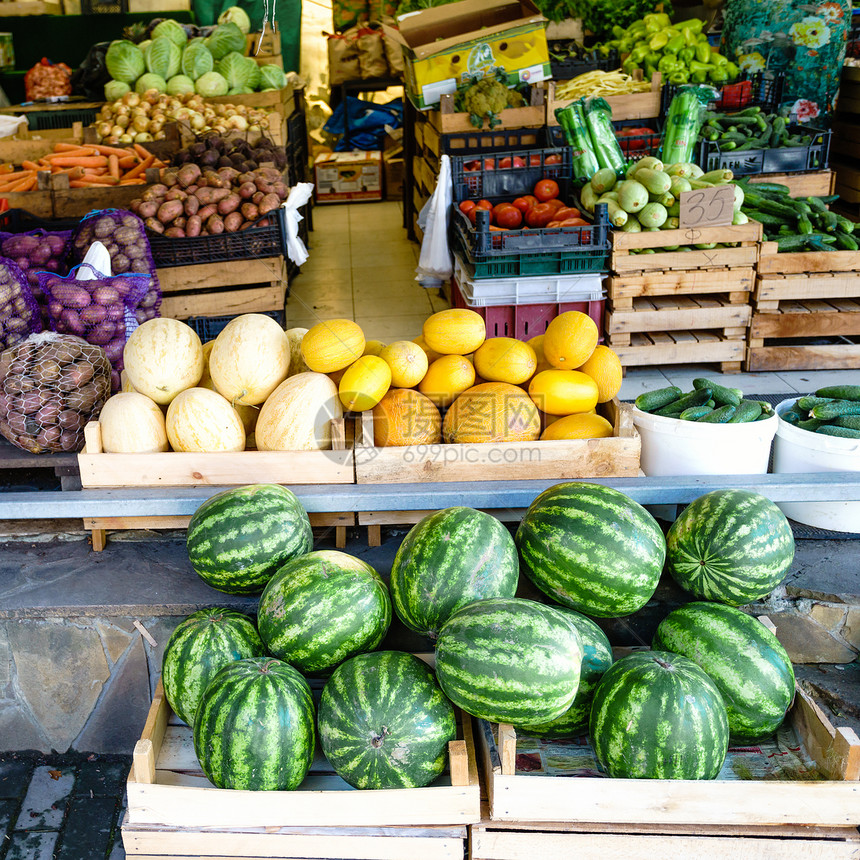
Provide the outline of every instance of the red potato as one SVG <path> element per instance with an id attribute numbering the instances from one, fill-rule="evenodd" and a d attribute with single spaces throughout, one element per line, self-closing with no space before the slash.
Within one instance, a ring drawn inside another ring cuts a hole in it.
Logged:
<path id="1" fill-rule="evenodd" d="M 232 193 L 229 188 L 215 188 L 212 192 L 212 203 L 218 203 L 223 200 L 229 197 Z"/>
<path id="2" fill-rule="evenodd" d="M 111 321 L 105 320 L 90 329 L 87 335 L 88 342 L 102 346 L 107 343 L 113 338 L 116 331 L 117 323 Z"/>
<path id="3" fill-rule="evenodd" d="M 220 215 L 214 214 L 206 221 L 206 228 L 210 235 L 217 235 L 224 232 L 224 225 L 223 220 Z"/>
<path id="4" fill-rule="evenodd" d="M 102 305 L 98 304 L 94 304 L 84 309 L 80 312 L 80 319 L 87 325 L 94 325 L 101 322 L 107 318 L 107 309 Z"/>
<path id="5" fill-rule="evenodd" d="M 95 288 L 93 292 L 93 300 L 96 304 L 104 306 L 111 305 L 118 303 L 120 298 L 119 292 L 115 287 L 107 285 L 102 285 Z"/>
<path id="6" fill-rule="evenodd" d="M 253 182 L 246 182 L 239 186 L 238 192 L 242 199 L 246 200 L 251 199 L 257 190 Z"/>
<path id="7" fill-rule="evenodd" d="M 81 336 L 85 333 L 86 327 L 81 320 L 77 311 L 70 308 L 65 308 L 60 315 L 58 322 L 58 329 L 62 328 L 63 331 Z"/>
<path id="8" fill-rule="evenodd" d="M 124 318 L 124 306 L 120 302 L 106 307 L 106 314 L 105 318 L 115 322 Z"/>
<path id="9" fill-rule="evenodd" d="M 124 333 L 119 337 L 115 337 L 107 344 L 104 347 L 108 360 L 114 363 L 121 359 L 122 357 L 126 339 Z"/>
<path id="10" fill-rule="evenodd" d="M 199 215 L 192 215 L 188 217 L 185 228 L 186 237 L 194 237 L 199 236 L 202 228 L 202 222 Z"/>
<path id="11" fill-rule="evenodd" d="M 224 182 L 216 172 L 212 170 L 208 170 L 204 172 L 203 177 L 205 179 L 208 186 L 214 188 L 220 188 L 224 187 Z"/>
<path id="12" fill-rule="evenodd" d="M 184 207 L 182 201 L 176 200 L 171 200 L 164 203 L 158 208 L 157 219 L 165 225 L 170 223 L 184 212 Z"/>
<path id="13" fill-rule="evenodd" d="M 160 204 L 156 201 L 141 201 L 138 206 L 137 213 L 142 219 L 152 218 L 156 216 Z"/>
<path id="14" fill-rule="evenodd" d="M 255 221 L 259 216 L 259 209 L 254 203 L 246 202 L 241 205 L 241 213 L 247 221 Z"/>
<path id="15" fill-rule="evenodd" d="M 212 215 L 217 213 L 217 205 L 211 203 L 201 207 L 197 213 L 201 220 L 204 221 Z"/>
<path id="16" fill-rule="evenodd" d="M 173 226 L 180 228 L 184 228 L 187 221 L 186 215 L 182 215 L 174 219 Z"/>
<path id="17" fill-rule="evenodd" d="M 144 222 L 146 228 L 150 230 L 159 234 L 163 234 L 165 229 L 163 224 L 159 221 L 152 217 L 147 217 Z"/>
<path id="18" fill-rule="evenodd" d="M 289 190 L 286 184 L 282 182 L 275 182 L 272 187 L 274 192 L 279 198 L 282 201 L 286 200 L 289 194 Z"/>
<path id="19" fill-rule="evenodd" d="M 141 199 L 145 201 L 156 200 L 164 197 L 168 192 L 168 187 L 163 184 L 153 184 L 142 193 Z"/>
<path id="20" fill-rule="evenodd" d="M 199 166 L 193 163 L 187 163 L 180 168 L 177 174 L 177 182 L 182 188 L 186 188 L 196 182 L 201 176 L 202 172 Z"/>
<path id="21" fill-rule="evenodd" d="M 226 215 L 236 211 L 239 207 L 241 203 L 241 197 L 237 194 L 230 194 L 218 203 L 218 212 L 222 215 Z"/>
<path id="22" fill-rule="evenodd" d="M 212 195 L 215 189 L 207 187 L 201 187 L 196 191 L 194 195 L 202 205 L 207 205 L 213 202 Z"/>
<path id="23" fill-rule="evenodd" d="M 196 196 L 190 195 L 184 202 L 184 208 L 186 216 L 191 216 L 197 214 L 201 205 L 200 200 Z"/>
<path id="24" fill-rule="evenodd" d="M 179 187 L 171 188 L 165 196 L 165 200 L 169 201 L 178 200 L 185 200 L 188 196 L 186 191 Z"/>
<path id="25" fill-rule="evenodd" d="M 259 211 L 261 215 L 265 215 L 272 211 L 276 210 L 280 205 L 281 202 L 277 195 L 278 194 L 270 193 L 265 195 L 259 205 Z"/>
<path id="26" fill-rule="evenodd" d="M 171 226 L 165 230 L 165 236 L 171 238 L 185 238 L 186 234 L 185 230 L 183 228 L 175 226 Z"/>
<path id="27" fill-rule="evenodd" d="M 251 199 L 252 203 L 259 206 L 259 205 L 265 196 L 264 192 L 258 191 L 254 193 Z"/>
<path id="28" fill-rule="evenodd" d="M 64 308 L 78 309 L 86 307 L 91 303 L 91 297 L 89 291 L 82 287 L 76 286 L 71 283 L 55 283 L 51 287 L 51 292 L 54 297 L 55 301 L 59 301 Z"/>
<path id="29" fill-rule="evenodd" d="M 224 226 L 225 232 L 235 232 L 239 230 L 243 221 L 243 217 L 241 213 L 237 211 L 233 211 L 224 217 Z"/>

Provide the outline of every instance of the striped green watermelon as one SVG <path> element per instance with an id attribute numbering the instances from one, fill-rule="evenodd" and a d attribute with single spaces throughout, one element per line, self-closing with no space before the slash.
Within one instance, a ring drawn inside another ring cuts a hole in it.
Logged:
<path id="1" fill-rule="evenodd" d="M 322 550 L 311 552 L 289 561 L 279 569 L 266 586 L 260 598 L 258 609 L 258 625 L 261 637 L 272 654 L 305 673 L 318 673 L 332 668 L 354 654 L 375 649 L 388 630 L 392 611 L 387 588 L 375 570 L 364 561 L 339 551 Z"/>
<path id="2" fill-rule="evenodd" d="M 595 690 L 589 727 L 593 747 L 599 761 L 611 777 L 658 779 L 714 779 L 719 773 L 727 754 L 729 733 L 726 709 L 719 691 L 707 674 L 688 658 L 667 652 L 640 651 L 620 659 L 606 672 Z"/>
<path id="3" fill-rule="evenodd" d="M 288 664 L 274 658 L 259 657 L 240 660 L 225 666 L 215 675 L 201 697 L 193 728 L 194 748 L 203 772 L 214 785 L 220 788 L 252 790 L 292 790 L 302 782 L 313 760 L 315 744 L 314 705 L 310 688 L 302 676 Z"/>
<path id="4" fill-rule="evenodd" d="M 692 602 L 673 611 L 659 624 L 652 643 L 653 649 L 673 652 L 686 656 L 702 668 L 716 684 L 726 704 L 730 733 L 733 740 L 739 743 L 758 741 L 774 733 L 782 722 L 794 696 L 795 680 L 792 664 L 785 650 L 774 634 L 757 619 L 735 608 L 716 603 Z"/>
<path id="5" fill-rule="evenodd" d="M 391 593 L 396 613 L 406 626 L 417 632 L 435 639 L 443 624 L 454 611 L 475 600 L 497 597 L 514 597 L 517 588 L 519 569 L 516 547 L 508 529 L 493 516 L 467 507 L 453 507 L 428 515 L 410 530 L 397 552 L 391 570 Z"/>
<path id="6" fill-rule="evenodd" d="M 654 593 L 664 564 L 666 548 L 664 536 L 657 522 L 643 507 L 619 491 L 598 484 L 567 482 L 548 488 L 534 500 L 524 516 L 515 536 L 523 572 L 546 594 L 563 605 L 593 617 L 616 617 L 631 614 L 644 606 Z"/>
<path id="7" fill-rule="evenodd" d="M 514 598 L 477 600 L 452 615 L 441 629 L 436 645 L 436 673 L 443 691 L 461 709 L 477 717 L 493 721 L 517 724 L 537 724 L 558 718 L 570 707 L 578 689 L 583 652 L 577 627 L 563 610 L 525 599 Z"/>
<path id="8" fill-rule="evenodd" d="M 575 737 L 587 733 L 590 712 L 594 691 L 600 679 L 612 664 L 613 658 L 611 646 L 605 634 L 597 624 L 585 616 L 572 610 L 563 610 L 565 614 L 576 626 L 583 646 L 583 657 L 581 666 L 579 687 L 573 702 L 568 709 L 557 719 L 542 723 L 516 726 L 518 732 L 540 737 L 552 738 Z"/>
<path id="9" fill-rule="evenodd" d="M 217 671 L 225 665 L 243 658 L 265 656 L 266 649 L 251 619 L 241 612 L 224 608 L 212 608 L 197 611 L 180 622 L 174 630 L 165 648 L 162 661 L 162 681 L 166 698 L 174 712 L 187 724 L 191 726 L 202 693 Z"/>
<path id="10" fill-rule="evenodd" d="M 384 651 L 359 655 L 344 662 L 334 671 L 324 687 L 320 702 L 318 720 L 321 746 L 333 768 L 349 784 L 361 789 L 409 788 L 427 785 L 445 770 L 448 742 L 457 738 L 454 709 L 439 687 L 431 670 L 417 657 L 403 652 Z"/>
<path id="11" fill-rule="evenodd" d="M 672 577 L 685 589 L 697 597 L 736 606 L 747 604 L 770 593 L 783 579 L 793 560 L 795 547 L 792 531 L 785 516 L 775 504 L 761 494 L 745 490 L 717 490 L 699 497 L 682 512 L 671 526 L 667 535 L 667 568 Z"/>
<path id="12" fill-rule="evenodd" d="M 187 547 L 190 561 L 194 569 L 205 582 L 217 590 L 232 594 L 258 594 L 277 569 L 289 560 L 312 549 L 313 536 L 308 516 L 294 493 L 285 487 L 273 484 L 257 484 L 228 490 L 215 495 L 201 505 L 192 517 L 187 530 Z"/>

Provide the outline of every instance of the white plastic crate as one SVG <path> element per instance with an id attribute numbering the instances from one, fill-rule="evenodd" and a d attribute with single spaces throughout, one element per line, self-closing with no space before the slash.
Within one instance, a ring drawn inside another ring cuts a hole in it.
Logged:
<path id="1" fill-rule="evenodd" d="M 474 279 L 467 264 L 455 253 L 454 258 L 454 275 L 466 304 L 473 307 L 598 301 L 606 297 L 602 286 L 603 276 L 599 273 L 556 275 L 502 279 Z"/>

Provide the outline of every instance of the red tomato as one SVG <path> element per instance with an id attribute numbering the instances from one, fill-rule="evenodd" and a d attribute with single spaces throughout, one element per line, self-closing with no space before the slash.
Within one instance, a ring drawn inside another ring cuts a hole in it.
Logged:
<path id="1" fill-rule="evenodd" d="M 508 229 L 515 229 L 521 226 L 523 218 L 522 212 L 517 208 L 509 204 L 503 204 L 495 210 L 496 221 L 499 226 Z"/>
<path id="2" fill-rule="evenodd" d="M 533 192 L 535 197 L 540 201 L 545 202 L 557 197 L 559 193 L 559 186 L 553 179 L 541 179 L 536 184 Z"/>
<path id="3" fill-rule="evenodd" d="M 569 218 L 564 220 L 560 225 L 564 227 L 575 226 L 588 226 L 588 222 L 580 218 Z"/>
<path id="4" fill-rule="evenodd" d="M 579 218 L 581 214 L 580 210 L 571 207 L 563 206 L 556 211 L 555 216 L 558 219 L 563 221 L 569 218 Z"/>
<path id="5" fill-rule="evenodd" d="M 495 164 L 495 159 L 484 159 L 484 170 L 494 170 L 496 165 Z"/>
<path id="6" fill-rule="evenodd" d="M 561 222 L 557 220 L 554 220 L 545 225 L 549 228 L 553 228 L 562 226 Z"/>
<path id="7" fill-rule="evenodd" d="M 485 199 L 481 199 L 476 203 L 476 208 L 492 210 L 494 205 L 489 201 Z"/>
<path id="8" fill-rule="evenodd" d="M 524 160 L 519 156 L 515 156 L 512 158 L 508 156 L 500 159 L 498 162 L 498 168 L 500 169 L 521 168 L 525 166 Z"/>
<path id="9" fill-rule="evenodd" d="M 556 197 L 541 202 L 544 202 L 555 210 L 559 210 L 563 208 L 567 208 L 565 204 L 561 200 Z"/>
<path id="10" fill-rule="evenodd" d="M 463 168 L 465 172 L 471 172 L 476 171 L 480 169 L 480 160 L 475 160 L 473 161 L 465 162 Z"/>
<path id="11" fill-rule="evenodd" d="M 512 201 L 512 205 L 523 213 L 525 213 L 529 209 L 532 204 L 524 197 L 518 197 Z"/>
<path id="12" fill-rule="evenodd" d="M 551 154 L 546 156 L 544 160 L 544 164 L 558 164 L 562 162 L 562 158 L 560 154 Z"/>
<path id="13" fill-rule="evenodd" d="M 468 214 L 472 210 L 476 208 L 476 202 L 468 199 L 461 202 L 458 207 L 463 214 Z"/>
<path id="14" fill-rule="evenodd" d="M 527 212 L 525 218 L 526 222 L 530 227 L 541 228 L 546 226 L 550 221 L 554 219 L 554 208 L 544 203 L 538 203 Z"/>
<path id="15" fill-rule="evenodd" d="M 540 155 L 533 155 L 529 157 L 529 166 L 541 166 L 541 159 Z"/>

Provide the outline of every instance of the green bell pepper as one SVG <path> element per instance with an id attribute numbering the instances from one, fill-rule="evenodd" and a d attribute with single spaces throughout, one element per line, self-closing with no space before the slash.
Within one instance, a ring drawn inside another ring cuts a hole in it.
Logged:
<path id="1" fill-rule="evenodd" d="M 685 69 L 681 68 L 669 74 L 669 83 L 676 85 L 684 85 L 689 83 L 689 72 Z"/>
<path id="2" fill-rule="evenodd" d="M 652 51 L 661 51 L 667 44 L 669 40 L 669 33 L 665 30 L 655 33 L 651 38 L 649 42 L 649 46 Z"/>
<path id="3" fill-rule="evenodd" d="M 712 67 L 708 64 L 693 60 L 688 65 L 689 71 L 693 81 L 696 83 L 708 83 L 708 73 Z"/>
<path id="4" fill-rule="evenodd" d="M 728 64 L 728 58 L 718 52 L 711 52 L 710 60 L 711 64 L 724 66 Z"/>
<path id="5" fill-rule="evenodd" d="M 712 53 L 709 44 L 706 42 L 698 42 L 695 48 L 696 54 L 696 58 L 700 63 L 707 64 L 710 62 L 711 54 Z"/>
<path id="6" fill-rule="evenodd" d="M 683 35 L 679 34 L 672 37 L 667 43 L 664 50 L 676 56 L 685 45 L 685 41 Z"/>
<path id="7" fill-rule="evenodd" d="M 727 74 L 729 80 L 736 80 L 740 74 L 740 70 L 738 66 L 730 61 L 725 64 Z"/>
<path id="8" fill-rule="evenodd" d="M 660 71 L 662 75 L 667 76 L 676 71 L 680 71 L 684 68 L 677 58 L 674 54 L 664 54 L 658 62 L 657 67 L 658 71 Z"/>
<path id="9" fill-rule="evenodd" d="M 696 33 L 700 33 L 702 30 L 705 22 L 701 19 L 696 18 L 692 18 L 677 23 L 675 26 L 679 29 L 688 29 Z"/>
<path id="10" fill-rule="evenodd" d="M 630 52 L 628 59 L 638 65 L 644 60 L 649 52 L 648 44 L 639 44 Z"/>
<path id="11" fill-rule="evenodd" d="M 724 83 L 729 79 L 724 65 L 714 65 L 709 67 L 708 77 L 711 83 Z"/>
<path id="12" fill-rule="evenodd" d="M 685 47 L 678 52 L 678 60 L 686 65 L 695 60 L 695 50 L 691 47 Z"/>

